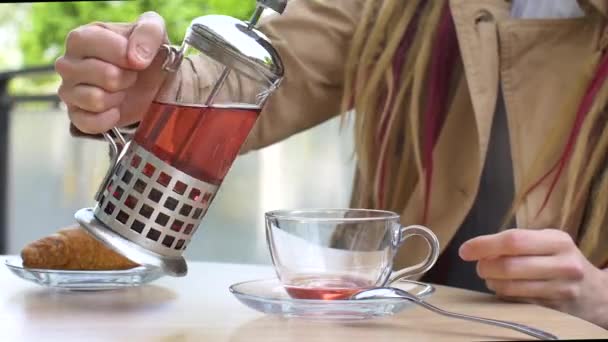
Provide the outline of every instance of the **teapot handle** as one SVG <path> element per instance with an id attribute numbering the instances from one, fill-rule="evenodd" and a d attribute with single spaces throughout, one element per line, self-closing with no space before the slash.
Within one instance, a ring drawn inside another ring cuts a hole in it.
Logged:
<path id="1" fill-rule="evenodd" d="M 95 195 L 95 200 L 99 202 L 115 169 L 118 165 L 121 156 L 128 142 L 122 134 L 117 128 L 112 128 L 110 132 L 107 132 L 103 133 L 103 137 L 109 142 L 110 146 L 111 163 L 105 176 L 100 186 Z M 113 133 L 114 137 L 109 133 Z"/>
<path id="2" fill-rule="evenodd" d="M 103 133 L 103 136 L 110 145 L 111 164 L 95 196 L 95 200 L 99 201 L 104 191 L 120 160 L 122 152 L 123 152 L 128 142 L 119 130 L 118 128 L 114 127 L 110 131 Z M 178 70 L 183 58 L 183 49 L 167 44 L 162 44 L 158 51 L 166 51 L 166 56 L 162 66 L 162 70 L 172 73 L 176 72 Z M 114 136 L 114 137 L 109 133 L 111 132 Z"/>
<path id="3" fill-rule="evenodd" d="M 178 71 L 179 68 L 183 59 L 183 47 L 177 47 L 172 45 L 166 44 L 162 44 L 158 51 L 166 51 L 166 56 L 161 68 L 165 71 L 173 73 Z"/>

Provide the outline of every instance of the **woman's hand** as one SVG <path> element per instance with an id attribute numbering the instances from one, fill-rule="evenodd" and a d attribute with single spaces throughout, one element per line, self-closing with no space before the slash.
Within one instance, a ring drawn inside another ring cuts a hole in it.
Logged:
<path id="1" fill-rule="evenodd" d="M 58 92 L 60 97 L 67 106 L 70 119 L 77 128 L 86 133 L 93 134 L 105 132 L 113 127 L 131 124 L 139 121 L 159 90 L 164 80 L 165 76 L 161 68 L 162 58 L 156 58 L 160 45 L 168 41 L 163 18 L 153 12 L 146 12 L 134 23 L 125 24 L 117 23 L 93 23 L 79 27 L 70 32 L 66 39 L 66 52 L 55 63 L 56 70 L 63 80 Z"/>
<path id="2" fill-rule="evenodd" d="M 485 280 L 488 288 L 496 293 L 499 297 L 537 304 L 552 308 L 580 317 L 608 329 L 608 272 L 598 269 L 585 258 L 568 233 L 555 229 L 534 230 L 524 229 L 512 229 L 496 234 L 478 237 L 468 241 L 460 247 L 460 256 L 466 261 L 476 261 L 478 275 Z"/>

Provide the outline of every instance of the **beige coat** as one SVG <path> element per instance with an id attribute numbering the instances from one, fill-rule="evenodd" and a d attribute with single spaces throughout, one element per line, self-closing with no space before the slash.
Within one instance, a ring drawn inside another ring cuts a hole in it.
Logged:
<path id="1" fill-rule="evenodd" d="M 443 248 L 447 245 L 465 218 L 475 200 L 486 152 L 501 79 L 507 109 L 515 185 L 517 189 L 521 186 L 523 171 L 529 168 L 537 150 L 551 126 L 552 116 L 560 111 L 560 104 L 572 96 L 576 104 L 581 95 L 573 79 L 590 78 L 608 38 L 603 29 L 608 9 L 608 1 L 579 1 L 586 14 L 585 18 L 517 21 L 510 18 L 510 2 L 502 0 L 450 0 L 465 70 L 434 153 L 435 168 L 428 225 L 438 236 Z M 285 62 L 286 78 L 280 89 L 270 99 L 245 147 L 245 151 L 264 147 L 307 129 L 338 115 L 343 83 L 343 72 L 350 39 L 353 34 L 361 12 L 363 0 L 292 0 L 285 13 L 268 20 L 260 27 L 272 40 Z M 565 185 L 560 181 L 547 207 L 539 217 L 535 217 L 545 195 L 548 184 L 544 184 L 531 193 L 516 215 L 518 228 L 551 228 L 559 225 L 559 213 L 565 194 Z M 426 245 L 412 241 L 403 247 L 397 259 L 397 267 L 412 264 L 424 257 Z M 401 212 L 403 224 L 415 223 L 422 209 L 421 197 L 413 195 L 413 199 Z M 573 226 L 570 232 L 576 238 L 578 228 Z M 608 243 L 608 233 L 602 236 Z M 592 259 L 597 264 L 606 262 Z"/>
<path id="2" fill-rule="evenodd" d="M 510 18 L 510 2 L 503 0 L 450 0 L 465 72 L 459 82 L 434 154 L 435 172 L 433 181 L 428 225 L 437 235 L 443 248 L 448 244 L 471 208 L 476 197 L 489 140 L 499 87 L 503 88 L 509 128 L 515 186 L 521 189 L 523 172 L 529 168 L 541 143 L 551 127 L 550 123 L 556 113 L 562 113 L 562 103 L 578 103 L 582 95 L 577 88 L 581 81 L 589 81 L 604 49 L 608 46 L 608 33 L 603 30 L 608 14 L 608 0 L 579 0 L 586 15 L 583 19 L 515 20 Z M 287 76 L 278 91 L 271 97 L 243 149 L 243 153 L 270 145 L 321 123 L 340 114 L 340 103 L 343 90 L 344 66 L 350 42 L 359 21 L 364 0 L 291 0 L 284 14 L 266 19 L 260 28 L 272 41 L 284 61 Z M 547 181 L 530 194 L 516 214 L 517 226 L 525 228 L 554 228 L 558 226 L 561 206 L 565 196 L 565 184 L 560 180 L 543 214 L 535 217 L 547 191 Z M 170 94 L 179 93 L 179 101 L 195 101 L 210 88 L 216 71 L 203 60 L 182 64 Z M 426 254 L 426 245 L 412 239 L 401 250 L 396 261 L 397 267 L 414 264 Z M 421 196 L 413 196 L 409 204 L 400 212 L 403 224 L 413 224 L 422 212 Z M 590 258 L 598 267 L 606 267 L 605 253 L 594 253 Z M 600 235 L 602 249 L 608 248 L 608 228 Z M 579 223 L 575 223 L 568 231 L 577 240 Z M 233 90 L 242 82 L 234 79 L 229 84 Z M 352 197 L 358 196 L 356 181 Z M 415 190 L 420 194 L 422 183 Z M 575 107 L 571 112 L 574 119 Z"/>

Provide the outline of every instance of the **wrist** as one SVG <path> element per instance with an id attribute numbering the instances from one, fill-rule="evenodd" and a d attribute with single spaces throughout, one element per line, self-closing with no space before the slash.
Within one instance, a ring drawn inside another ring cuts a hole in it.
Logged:
<path id="1" fill-rule="evenodd" d="M 599 270 L 596 284 L 593 288 L 597 291 L 592 291 L 597 294 L 597 302 L 593 303 L 593 299 L 590 306 L 591 322 L 604 328 L 608 330 L 608 268 L 604 268 Z M 596 296 L 591 293 L 590 296 Z"/>

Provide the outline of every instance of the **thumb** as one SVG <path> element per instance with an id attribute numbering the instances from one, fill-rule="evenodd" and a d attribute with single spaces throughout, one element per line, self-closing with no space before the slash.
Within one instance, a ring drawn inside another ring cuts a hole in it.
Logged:
<path id="1" fill-rule="evenodd" d="M 162 44 L 168 41 L 164 20 L 160 15 L 154 12 L 145 12 L 138 18 L 128 39 L 127 57 L 130 65 L 135 69 L 142 70 L 147 68 L 152 62 Z"/>

